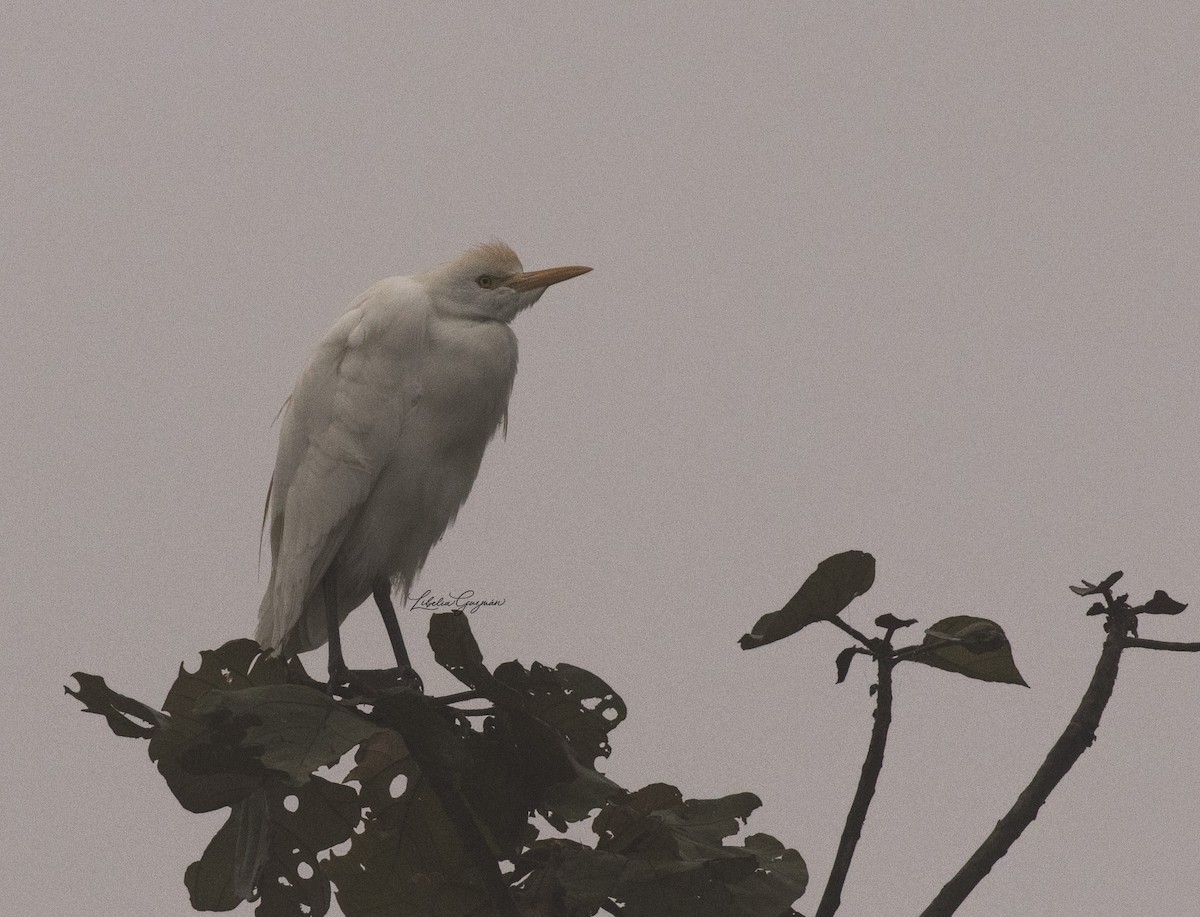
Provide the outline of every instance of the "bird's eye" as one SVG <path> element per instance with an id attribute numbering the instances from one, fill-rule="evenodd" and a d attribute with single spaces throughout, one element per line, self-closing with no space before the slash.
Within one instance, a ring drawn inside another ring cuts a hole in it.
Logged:
<path id="1" fill-rule="evenodd" d="M 497 279 L 488 275 L 480 275 L 476 280 L 477 284 L 484 289 L 490 289 L 494 287 Z"/>

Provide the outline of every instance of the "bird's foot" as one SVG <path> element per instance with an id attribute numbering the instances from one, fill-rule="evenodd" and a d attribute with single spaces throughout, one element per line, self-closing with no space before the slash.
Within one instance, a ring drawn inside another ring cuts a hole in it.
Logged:
<path id="1" fill-rule="evenodd" d="M 326 693 L 331 696 L 343 696 L 349 691 L 357 691 L 358 687 L 349 669 L 342 663 L 330 664 L 329 671 L 329 679 L 326 686 Z"/>
<path id="2" fill-rule="evenodd" d="M 394 670 L 397 685 L 401 687 L 405 687 L 423 694 L 424 690 L 423 682 L 418 673 L 410 666 L 405 667 L 398 667 Z"/>

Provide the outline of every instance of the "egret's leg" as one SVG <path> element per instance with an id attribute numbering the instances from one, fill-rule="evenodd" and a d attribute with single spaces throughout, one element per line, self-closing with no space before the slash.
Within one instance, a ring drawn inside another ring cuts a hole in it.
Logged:
<path id="1" fill-rule="evenodd" d="M 412 671 L 412 666 L 403 639 L 399 625 L 396 611 L 391 598 L 391 588 L 389 580 L 383 580 L 375 583 L 373 590 L 373 596 L 381 615 L 391 643 L 398 666 L 402 669 Z"/>
<path id="2" fill-rule="evenodd" d="M 322 579 L 322 588 L 326 617 L 328 650 L 329 691 L 333 691 L 335 687 L 345 683 L 347 672 L 340 640 L 340 623 L 338 617 L 336 579 L 336 567 L 332 563 Z"/>

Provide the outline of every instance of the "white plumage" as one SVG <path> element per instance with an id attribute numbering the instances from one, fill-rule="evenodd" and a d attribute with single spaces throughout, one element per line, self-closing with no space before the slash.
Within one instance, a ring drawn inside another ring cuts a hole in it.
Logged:
<path id="1" fill-rule="evenodd" d="M 582 266 L 526 272 L 509 246 L 492 242 L 470 250 L 456 260 L 419 275 L 384 279 L 359 296 L 319 343 L 304 368 L 283 413 L 278 454 L 267 505 L 272 561 L 271 578 L 261 603 L 256 638 L 265 648 L 289 654 L 316 648 L 328 640 L 325 596 L 335 594 L 337 623 L 383 585 L 405 596 L 431 550 L 451 523 L 470 492 L 488 442 L 505 418 L 517 364 L 517 341 L 508 323 L 551 285 L 591 270 Z"/>

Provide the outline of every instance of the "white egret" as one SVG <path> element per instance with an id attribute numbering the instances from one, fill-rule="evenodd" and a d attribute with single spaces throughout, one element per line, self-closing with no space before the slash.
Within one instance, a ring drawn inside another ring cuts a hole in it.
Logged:
<path id="1" fill-rule="evenodd" d="M 391 598 L 398 591 L 402 603 L 429 553 L 451 523 L 470 492 L 488 442 L 505 419 L 517 365 L 517 341 L 508 323 L 540 298 L 548 286 L 588 272 L 589 267 L 573 266 L 526 272 L 509 246 L 495 242 L 472 248 L 456 260 L 418 275 L 383 279 L 355 299 L 312 353 L 283 411 L 279 447 L 263 522 L 269 525 L 272 571 L 260 608 L 256 639 L 264 648 L 290 656 L 329 643 L 330 688 L 347 680 L 338 625 L 372 594 L 382 614 L 400 671 L 413 675 Z"/>

